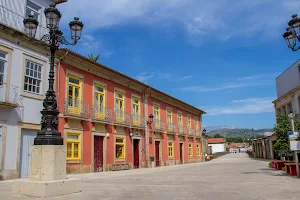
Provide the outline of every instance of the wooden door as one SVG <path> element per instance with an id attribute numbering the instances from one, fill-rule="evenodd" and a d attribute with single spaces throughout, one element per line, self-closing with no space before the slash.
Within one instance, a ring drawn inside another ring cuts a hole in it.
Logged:
<path id="1" fill-rule="evenodd" d="M 134 151 L 134 168 L 139 168 L 139 140 L 135 139 L 134 141 L 133 139 L 133 143 L 134 149 L 133 147 Z"/>
<path id="2" fill-rule="evenodd" d="M 182 153 L 183 143 L 180 143 L 180 149 L 179 147 L 180 151 L 180 161 L 182 165 L 183 163 L 183 154 Z"/>
<path id="3" fill-rule="evenodd" d="M 103 137 L 101 136 L 94 136 L 94 172 L 99 172 L 103 171 Z"/>
<path id="4" fill-rule="evenodd" d="M 156 163 L 156 167 L 159 166 L 160 166 L 160 160 L 159 162 L 160 158 L 159 154 L 161 153 L 159 151 L 160 147 L 159 149 L 160 144 L 159 146 L 160 142 L 159 141 L 155 141 L 155 153 Z"/>

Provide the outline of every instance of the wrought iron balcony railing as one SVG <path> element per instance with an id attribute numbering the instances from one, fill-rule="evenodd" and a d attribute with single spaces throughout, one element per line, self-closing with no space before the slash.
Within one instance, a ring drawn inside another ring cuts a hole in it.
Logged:
<path id="1" fill-rule="evenodd" d="M 137 114 L 132 114 L 131 117 L 131 126 L 136 127 L 144 127 L 145 125 L 145 117 L 143 116 L 141 116 Z"/>
<path id="2" fill-rule="evenodd" d="M 184 127 L 183 130 L 183 135 L 187 135 L 188 133 L 188 131 L 186 127 Z"/>
<path id="3" fill-rule="evenodd" d="M 191 136 L 195 136 L 195 129 L 189 128 L 188 129 L 188 135 Z"/>
<path id="4" fill-rule="evenodd" d="M 123 111 L 121 110 L 114 110 L 114 123 L 120 124 L 124 124 L 130 126 L 131 122 L 131 114 Z"/>
<path id="5" fill-rule="evenodd" d="M 152 128 L 155 130 L 160 131 L 164 131 L 165 129 L 165 123 L 161 120 L 153 119 L 153 123 Z"/>
<path id="6" fill-rule="evenodd" d="M 64 106 L 64 115 L 68 115 L 77 117 L 82 118 L 89 118 L 89 105 L 85 102 L 72 99 L 65 99 Z"/>
<path id="7" fill-rule="evenodd" d="M 200 130 L 195 130 L 195 136 L 197 137 L 201 137 Z"/>
<path id="8" fill-rule="evenodd" d="M 178 135 L 183 135 L 184 132 L 183 125 L 178 125 Z"/>
<path id="9" fill-rule="evenodd" d="M 108 108 L 103 106 L 93 105 L 92 110 L 92 120 L 101 121 L 110 123 L 113 122 L 113 118 L 112 113 L 113 113 L 111 108 Z"/>
<path id="10" fill-rule="evenodd" d="M 171 123 L 167 123 L 167 132 L 172 133 L 176 133 L 177 131 L 177 126 L 175 124 Z"/>
<path id="11" fill-rule="evenodd" d="M 1 5 L 0 6 L 0 24 L 2 24 L 10 27 L 21 32 L 24 32 L 24 28 L 23 21 L 25 17 Z M 45 34 L 46 34 L 49 32 L 47 28 L 46 28 L 41 25 L 38 25 L 36 34 L 36 38 L 39 39 Z M 39 23 L 41 24 L 41 22 Z"/>
<path id="12" fill-rule="evenodd" d="M 12 107 L 14 108 L 19 107 L 20 103 L 20 87 L 12 85 L 10 85 L 5 83 L 0 85 L 0 106 L 8 107 Z"/>

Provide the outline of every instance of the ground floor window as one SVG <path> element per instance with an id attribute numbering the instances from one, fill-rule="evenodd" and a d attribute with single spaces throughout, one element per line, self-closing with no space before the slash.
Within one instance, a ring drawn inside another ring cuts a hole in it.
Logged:
<path id="1" fill-rule="evenodd" d="M 200 148 L 200 144 L 197 144 L 196 149 L 197 147 L 196 151 L 197 149 L 197 156 L 200 156 L 201 155 Z"/>
<path id="2" fill-rule="evenodd" d="M 67 136 L 67 160 L 77 160 L 81 159 L 81 145 L 80 134 L 70 133 L 68 133 Z"/>
<path id="3" fill-rule="evenodd" d="M 193 151 L 192 144 L 189 144 L 189 156 L 193 156 Z"/>
<path id="4" fill-rule="evenodd" d="M 117 137 L 116 139 L 115 148 L 116 146 L 116 150 L 115 153 L 116 151 L 115 157 L 118 159 L 124 159 L 125 157 L 125 138 L 123 138 Z"/>
<path id="5" fill-rule="evenodd" d="M 168 149 L 169 157 L 174 157 L 174 142 L 169 142 L 168 145 Z"/>

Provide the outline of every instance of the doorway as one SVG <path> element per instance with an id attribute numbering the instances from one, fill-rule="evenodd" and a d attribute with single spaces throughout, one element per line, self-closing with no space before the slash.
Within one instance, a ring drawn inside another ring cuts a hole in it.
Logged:
<path id="1" fill-rule="evenodd" d="M 180 163 L 183 164 L 183 152 L 182 151 L 183 147 L 183 143 L 180 143 L 180 149 L 179 147 L 180 151 Z"/>
<path id="2" fill-rule="evenodd" d="M 134 163 L 134 168 L 139 168 L 139 141 L 138 139 L 134 139 L 133 142 L 133 147 Z"/>
<path id="3" fill-rule="evenodd" d="M 102 172 L 103 170 L 103 136 L 94 136 L 94 172 Z"/>
<path id="4" fill-rule="evenodd" d="M 160 141 L 155 141 L 155 155 L 156 163 L 156 167 L 160 166 L 160 155 L 159 157 L 160 154 L 160 150 L 159 152 L 160 148 L 159 149 L 160 145 Z"/>

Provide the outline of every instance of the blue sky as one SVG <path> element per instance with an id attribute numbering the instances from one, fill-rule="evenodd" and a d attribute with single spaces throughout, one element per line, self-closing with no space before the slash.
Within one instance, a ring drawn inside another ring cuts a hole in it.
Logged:
<path id="1" fill-rule="evenodd" d="M 212 1 L 204 0 L 116 0 L 112 1 L 106 0 L 97 1 L 93 0 L 77 1 L 73 0 L 58 6 L 63 14 L 62 24 L 64 32 L 68 35 L 68 23 L 74 16 L 78 16 L 85 24 L 80 42 L 72 49 L 86 56 L 90 53 L 101 56 L 100 62 L 112 68 L 137 79 L 203 110 L 207 112 L 203 119 L 203 124 L 207 127 L 272 128 L 275 122 L 274 108 L 272 102 L 276 97 L 276 91 L 275 78 L 298 59 L 300 58 L 299 52 L 292 52 L 287 46 L 282 35 L 292 14 L 296 13 L 300 14 L 300 0 L 216 0 Z"/>

